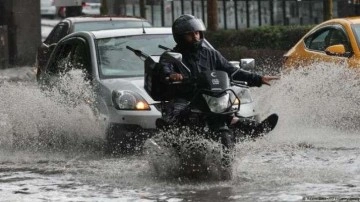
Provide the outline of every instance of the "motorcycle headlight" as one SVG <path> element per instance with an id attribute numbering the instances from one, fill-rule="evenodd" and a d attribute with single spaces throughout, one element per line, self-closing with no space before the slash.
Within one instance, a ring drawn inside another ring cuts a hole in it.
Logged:
<path id="1" fill-rule="evenodd" d="M 217 113 L 225 112 L 230 106 L 231 104 L 228 93 L 223 94 L 225 95 L 219 97 L 215 97 L 203 94 L 203 96 L 208 105 L 209 108 L 212 112 Z"/>
<path id="2" fill-rule="evenodd" d="M 112 100 L 114 105 L 116 109 L 123 110 L 150 110 L 149 104 L 148 104 L 144 98 L 137 93 L 136 92 L 128 91 L 113 91 L 112 94 Z"/>

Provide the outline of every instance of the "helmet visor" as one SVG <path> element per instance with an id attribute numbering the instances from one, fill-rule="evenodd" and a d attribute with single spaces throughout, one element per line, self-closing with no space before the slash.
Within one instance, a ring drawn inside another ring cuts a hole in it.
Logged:
<path id="1" fill-rule="evenodd" d="M 192 32 L 201 31 L 206 31 L 205 25 L 201 19 L 193 18 L 195 19 L 186 20 L 188 21 L 178 23 L 177 25 L 173 27 L 173 34 L 178 34 L 180 35 Z"/>
<path id="2" fill-rule="evenodd" d="M 184 33 L 199 31 L 206 31 L 205 25 L 204 24 L 202 20 L 198 19 L 192 19 L 188 21 L 189 31 L 188 31 Z"/>

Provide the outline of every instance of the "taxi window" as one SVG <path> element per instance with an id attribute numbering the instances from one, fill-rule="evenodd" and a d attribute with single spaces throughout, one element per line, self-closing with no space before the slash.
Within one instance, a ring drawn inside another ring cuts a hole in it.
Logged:
<path id="1" fill-rule="evenodd" d="M 340 25 L 334 25 L 327 27 L 320 30 L 312 34 L 305 39 L 305 45 L 307 49 L 318 51 L 325 51 L 326 48 L 333 45 L 344 45 L 346 52 L 351 52 L 352 50 L 348 37 L 346 33 Z"/>
<path id="2" fill-rule="evenodd" d="M 320 51 L 324 51 L 326 48 L 326 44 L 325 40 L 328 35 L 329 35 L 330 31 L 331 30 L 323 30 L 319 32 L 317 32 L 311 35 L 305 39 L 305 45 L 308 49 Z"/>
<path id="3" fill-rule="evenodd" d="M 352 29 L 355 35 L 355 37 L 357 41 L 358 47 L 360 47 L 360 24 L 354 24 L 353 26 L 352 24 Z"/>
<path id="4" fill-rule="evenodd" d="M 343 44 L 346 51 L 351 51 L 350 44 L 348 39 L 347 36 L 343 30 L 339 29 L 333 29 L 329 35 L 327 36 L 326 41 L 327 46 L 336 45 L 341 44 L 342 46 Z"/>

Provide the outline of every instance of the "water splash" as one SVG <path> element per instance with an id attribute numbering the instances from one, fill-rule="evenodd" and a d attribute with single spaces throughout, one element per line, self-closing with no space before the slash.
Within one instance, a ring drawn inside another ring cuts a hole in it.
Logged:
<path id="1" fill-rule="evenodd" d="M 34 150 L 45 149 L 54 149 L 63 151 L 76 149 L 97 148 L 101 147 L 104 140 L 104 134 L 102 125 L 97 119 L 95 111 L 91 104 L 95 98 L 89 82 L 84 81 L 82 74 L 76 71 L 71 71 L 61 77 L 55 87 L 44 91 L 34 82 L 28 81 L 24 82 L 10 82 L 4 81 L 0 87 L 0 94 L 5 96 L 0 101 L 0 112 L 1 116 L 0 133 L 0 144 L 3 148 L 30 149 Z"/>
<path id="2" fill-rule="evenodd" d="M 358 187 L 360 182 L 355 180 L 358 176 L 358 165 L 360 160 L 357 156 L 360 150 L 360 129 L 358 124 L 360 115 L 358 99 L 360 95 L 359 70 L 349 68 L 329 63 L 318 63 L 307 67 L 284 73 L 279 81 L 274 82 L 272 86 L 253 89 L 254 97 L 257 102 L 258 110 L 263 115 L 275 112 L 279 114 L 279 122 L 276 128 L 267 136 L 254 142 L 244 142 L 237 145 L 234 165 L 234 175 L 233 184 L 247 193 L 241 197 L 254 199 L 258 197 L 250 194 L 256 188 L 258 196 L 263 191 L 266 199 L 273 197 L 277 198 L 281 195 L 295 196 L 299 198 L 311 192 L 308 183 L 315 187 L 322 184 L 327 184 L 331 186 L 335 184 L 351 184 Z M 288 187 L 298 185 L 302 187 L 303 192 L 291 192 Z M 344 185 L 343 189 L 335 189 L 327 190 L 338 196 L 346 189 Z"/>
<path id="3" fill-rule="evenodd" d="M 179 128 L 173 128 L 162 131 L 146 142 L 145 147 L 145 151 L 148 156 L 149 162 L 157 177 L 161 179 L 174 179 L 182 181 L 193 180 L 219 180 L 221 177 L 221 147 L 219 143 L 212 140 L 206 139 L 203 137 L 204 135 L 192 130 L 187 127 L 181 127 Z"/>
<path id="4" fill-rule="evenodd" d="M 290 127 L 304 126 L 309 127 L 332 127 L 342 130 L 359 130 L 358 121 L 360 117 L 360 111 L 358 110 L 360 105 L 359 97 L 360 95 L 359 70 L 347 68 L 346 66 L 329 63 L 317 63 L 307 67 L 284 73 L 279 81 L 275 83 L 270 87 L 264 87 L 257 89 L 255 95 L 258 95 L 255 99 L 258 103 L 259 108 L 261 112 L 272 111 L 279 113 L 281 118 L 281 125 L 286 125 Z"/>
<path id="5" fill-rule="evenodd" d="M 282 75 L 280 80 L 273 83 L 272 87 L 252 88 L 253 95 L 257 103 L 259 114 L 265 116 L 271 113 L 278 113 L 280 118 L 278 125 L 268 136 L 255 142 L 247 141 L 237 144 L 234 166 L 234 183 L 251 183 L 255 180 L 261 182 L 255 186 L 264 187 L 274 186 L 268 183 L 282 184 L 305 181 L 320 182 L 324 179 L 335 181 L 341 176 L 347 176 L 340 170 L 347 164 L 333 165 L 329 168 L 328 159 L 339 157 L 330 153 L 334 150 L 340 153 L 348 148 L 358 148 L 359 137 L 357 137 L 360 129 L 358 123 L 360 117 L 358 96 L 360 98 L 359 71 L 330 63 L 321 63 L 286 73 Z M 174 156 L 172 151 L 166 151 L 168 156 L 164 155 L 152 161 L 163 166 L 161 170 L 165 173 L 164 176 L 178 176 L 179 161 Z M 289 179 L 270 182 L 268 180 L 285 174 Z M 320 164 L 309 172 L 308 162 L 311 166 L 315 163 Z M 298 165 L 295 161 L 303 162 Z M 211 150 L 204 153 L 210 154 Z M 180 132 L 186 133 L 186 129 Z M 346 162 L 349 159 L 342 159 Z M 258 179 L 259 175 L 263 178 Z"/>
<path id="6" fill-rule="evenodd" d="M 54 164 L 56 172 L 72 173 L 75 178 L 96 185 L 101 184 L 110 185 L 109 192 L 114 192 L 114 187 L 126 190 L 130 186 L 138 188 L 149 187 L 151 193 L 174 193 L 168 189 L 180 190 L 201 189 L 208 193 L 208 188 L 212 186 L 230 185 L 234 189 L 224 197 L 231 195 L 235 200 L 248 201 L 286 201 L 290 198 L 300 199 L 304 196 L 317 194 L 312 191 L 314 187 L 326 194 L 330 193 L 340 196 L 351 187 L 354 192 L 359 193 L 360 181 L 359 173 L 360 157 L 360 134 L 357 124 L 359 112 L 359 90 L 357 71 L 330 64 L 321 64 L 305 69 L 301 69 L 283 74 L 281 80 L 274 82 L 271 87 L 253 88 L 253 95 L 257 103 L 260 115 L 276 112 L 280 117 L 278 126 L 267 136 L 254 142 L 244 142 L 236 145 L 236 153 L 233 168 L 233 180 L 224 183 L 218 182 L 188 183 L 171 183 L 179 177 L 177 159 L 171 156 L 171 151 L 165 152 L 161 158 L 154 158 L 164 165 L 154 180 L 152 175 L 155 171 L 149 169 L 148 156 L 139 156 L 110 159 L 100 159 L 90 160 L 86 157 L 69 162 L 67 157 L 50 155 L 49 167 Z M 35 149 L 47 147 L 40 145 L 38 126 L 47 126 L 54 131 L 49 137 L 67 136 L 74 139 L 63 142 L 53 141 L 55 146 L 70 144 L 70 148 L 77 149 L 81 148 L 80 144 L 87 145 L 97 145 L 85 142 L 102 140 L 102 132 L 90 108 L 78 99 L 73 101 L 63 100 L 61 92 L 52 92 L 53 96 L 45 95 L 33 82 L 22 82 L 18 83 L 4 82 L 0 88 L 0 94 L 5 95 L 0 101 L 0 145 L 12 148 L 13 132 L 24 135 L 19 139 L 27 149 L 31 144 Z M 32 167 L 34 158 L 38 159 L 39 167 L 43 168 L 43 156 L 32 155 L 25 160 L 21 155 L 10 152 L 2 153 L 2 163 L 8 164 L 9 169 L 16 167 Z M 65 87 L 69 87 L 71 92 L 79 92 L 78 88 L 82 83 L 64 82 Z M 14 163 L 13 157 L 26 161 L 26 165 Z M 93 195 L 94 189 L 84 190 L 80 187 L 82 193 Z M 210 163 L 215 163 L 220 159 L 209 158 Z M 122 191 L 116 192 L 112 196 L 121 196 Z M 211 154 L 211 150 L 206 150 L 205 155 Z M 161 175 L 166 179 L 159 182 Z M 107 190 L 102 192 L 109 197 Z M 53 159 L 60 159 L 58 164 Z M 46 172 L 53 168 L 45 168 Z M 132 196 L 140 195 L 133 192 Z M 171 187 L 164 191 L 165 187 Z"/>

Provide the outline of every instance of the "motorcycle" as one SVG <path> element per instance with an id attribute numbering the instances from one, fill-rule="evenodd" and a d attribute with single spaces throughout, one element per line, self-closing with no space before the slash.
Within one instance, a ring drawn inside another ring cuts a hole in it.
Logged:
<path id="1" fill-rule="evenodd" d="M 278 116 L 274 113 L 260 123 L 256 114 L 249 115 L 249 108 L 246 116 L 246 112 L 240 110 L 242 105 L 246 108 L 246 104 L 253 104 L 246 82 L 233 80 L 233 76 L 239 71 L 243 71 L 239 68 L 229 77 L 227 73 L 223 71 L 205 71 L 200 73 L 196 79 L 192 79 L 191 72 L 182 61 L 182 54 L 170 51 L 172 50 L 162 46 L 158 46 L 166 50 L 161 56 L 149 56 L 138 50 L 126 47 L 137 55 L 145 59 L 145 89 L 154 100 L 159 102 L 158 108 L 161 109 L 162 115 L 156 122 L 157 128 L 163 131 L 160 135 L 150 138 L 147 142 L 147 147 L 152 146 L 159 152 L 164 153 L 164 148 L 172 148 L 176 156 L 180 156 L 181 163 L 178 167 L 184 171 L 189 170 L 201 172 L 197 162 L 194 162 L 194 158 L 201 162 L 201 158 L 196 158 L 203 155 L 192 155 L 194 150 L 204 149 L 204 142 L 198 140 L 202 139 L 214 143 L 218 143 L 216 148 L 220 157 L 220 167 L 221 179 L 231 179 L 231 174 L 232 154 L 236 142 L 249 138 L 253 140 L 264 135 L 273 130 L 277 123 Z M 187 85 L 188 88 L 194 89 L 194 96 L 187 102 L 177 122 L 170 124 L 166 121 L 167 114 L 167 110 L 172 103 L 170 100 L 174 97 L 174 93 L 179 85 Z M 185 78 L 180 82 L 172 82 L 168 79 L 164 79 L 160 78 L 161 65 L 160 64 L 161 60 L 176 65 Z M 253 62 L 245 59 L 239 63 L 244 66 Z M 181 130 L 175 130 L 179 134 L 171 135 L 174 131 L 174 127 Z M 198 142 L 197 146 L 194 146 L 194 142 Z"/>

